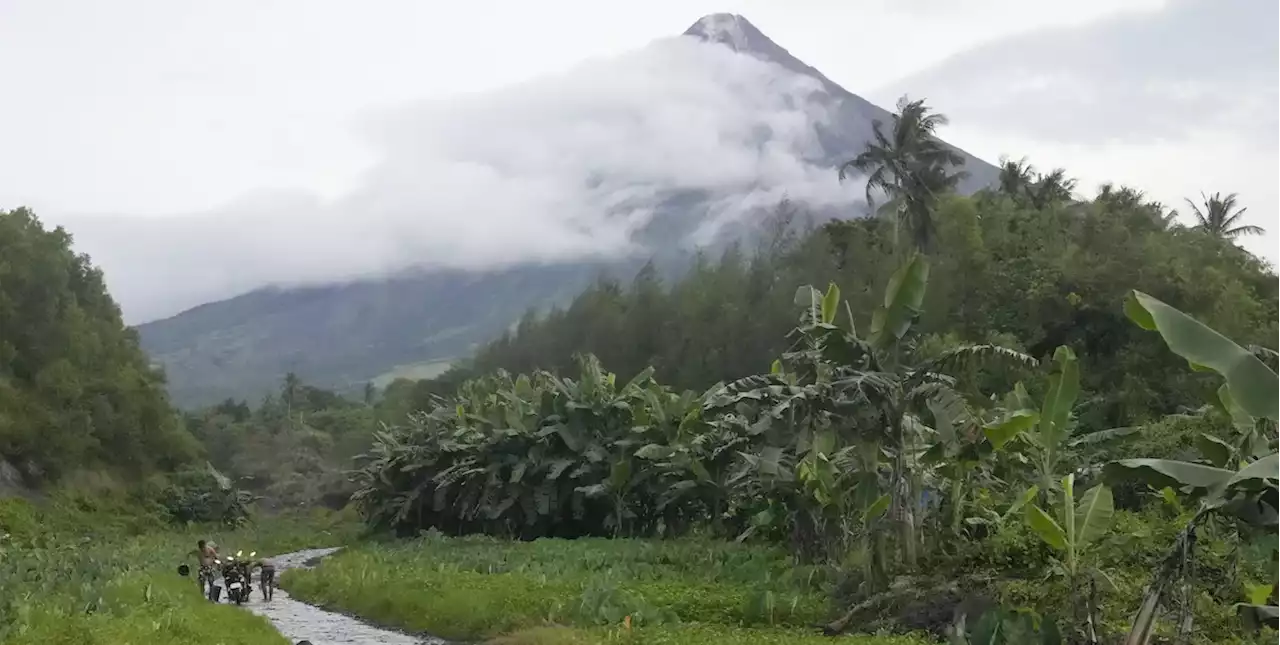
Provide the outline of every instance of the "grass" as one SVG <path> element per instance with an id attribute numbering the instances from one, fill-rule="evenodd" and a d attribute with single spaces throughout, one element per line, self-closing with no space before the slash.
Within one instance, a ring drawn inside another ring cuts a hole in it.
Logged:
<path id="1" fill-rule="evenodd" d="M 213 605 L 202 598 L 194 581 L 176 574 L 178 564 L 194 562 L 188 554 L 200 538 L 217 540 L 222 550 L 248 550 L 268 554 L 342 543 L 351 538 L 354 525 L 342 519 L 320 514 L 270 520 L 237 530 L 205 530 L 198 528 L 168 528 L 144 511 L 120 501 L 106 501 L 70 494 L 59 496 L 40 508 L 16 499 L 0 500 L 0 553 L 0 641 L 8 645 L 116 645 L 165 643 L 176 645 L 222 643 L 228 645 L 288 644 L 265 619 L 225 604 Z M 117 513 L 105 514 L 106 507 Z"/>
<path id="2" fill-rule="evenodd" d="M 362 545 L 335 556 L 311 571 L 288 571 L 281 582 L 296 597 L 410 631 L 428 633 L 451 640 L 489 640 L 496 645 L 564 645 L 613 642 L 698 645 L 833 642 L 810 627 L 828 615 L 822 569 L 792 566 L 780 551 L 754 546 L 698 540 L 657 541 L 584 539 L 513 542 L 481 537 L 453 538 L 430 536 L 411 541 Z M 852 636 L 833 641 L 861 645 L 912 645 L 929 641 L 914 637 Z"/>

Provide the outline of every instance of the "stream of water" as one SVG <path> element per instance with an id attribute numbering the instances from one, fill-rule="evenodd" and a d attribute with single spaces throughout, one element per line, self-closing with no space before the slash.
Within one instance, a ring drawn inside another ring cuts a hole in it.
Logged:
<path id="1" fill-rule="evenodd" d="M 256 590 L 246 609 L 267 618 L 293 644 L 307 639 L 314 645 L 447 645 L 447 641 L 431 637 L 412 636 L 373 626 L 346 615 L 328 611 L 293 599 L 282 589 L 275 589 L 272 600 L 266 603 L 262 598 L 260 591 Z M 303 550 L 269 559 L 276 564 L 277 577 L 287 569 L 312 566 L 313 562 L 338 550 L 337 548 Z"/>

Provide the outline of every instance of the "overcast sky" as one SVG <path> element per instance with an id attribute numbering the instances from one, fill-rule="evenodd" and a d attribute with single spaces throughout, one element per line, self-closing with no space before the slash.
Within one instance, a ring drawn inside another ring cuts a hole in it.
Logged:
<path id="1" fill-rule="evenodd" d="M 101 265 L 130 322 L 138 322 L 273 281 L 328 280 L 420 262 L 474 267 L 498 259 L 553 257 L 620 249 L 644 212 L 604 223 L 591 212 L 632 195 L 582 185 L 623 173 L 643 179 L 632 192 L 666 187 L 793 186 L 813 200 L 840 200 L 838 188 L 801 161 L 813 143 L 785 98 L 812 88 L 747 61 L 653 40 L 678 34 L 704 13 L 741 12 L 773 40 L 844 87 L 888 108 L 903 91 L 922 97 L 954 119 L 944 138 L 987 160 L 1026 156 L 1039 167 L 1065 166 L 1088 193 L 1103 179 L 1134 185 L 1171 205 L 1202 191 L 1236 192 L 1268 235 L 1245 245 L 1276 261 L 1279 13 L 1274 0 L 975 0 L 743 1 L 657 0 L 641 3 L 560 0 L 448 3 L 407 0 L 224 0 L 216 3 L 163 0 L 0 0 L 0 209 L 29 204 L 48 222 L 65 223 Z M 781 135 L 776 147 L 746 157 L 753 128 L 763 122 Z"/>

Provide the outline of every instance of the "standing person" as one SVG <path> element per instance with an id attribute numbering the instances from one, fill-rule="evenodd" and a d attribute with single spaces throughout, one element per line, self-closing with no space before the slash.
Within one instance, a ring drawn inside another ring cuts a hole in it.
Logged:
<path id="1" fill-rule="evenodd" d="M 201 539 L 197 543 L 197 549 L 192 552 L 198 559 L 198 578 L 202 595 L 209 596 L 209 588 L 213 585 L 215 578 L 214 564 L 218 558 L 217 547 L 215 543 Z"/>
<path id="2" fill-rule="evenodd" d="M 256 562 L 254 566 L 260 570 L 259 578 L 260 586 L 263 596 L 263 601 L 270 601 L 273 594 L 275 571 L 274 563 L 267 559 L 263 559 Z"/>

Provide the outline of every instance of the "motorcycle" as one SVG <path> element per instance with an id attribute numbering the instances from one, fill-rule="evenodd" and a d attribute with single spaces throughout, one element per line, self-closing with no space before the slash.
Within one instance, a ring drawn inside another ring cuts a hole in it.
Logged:
<path id="1" fill-rule="evenodd" d="M 218 561 L 222 568 L 222 575 L 227 591 L 228 600 L 240 605 L 248 600 L 250 589 L 248 578 L 245 574 L 245 563 L 236 560 L 236 556 L 228 556 L 225 563 Z"/>

